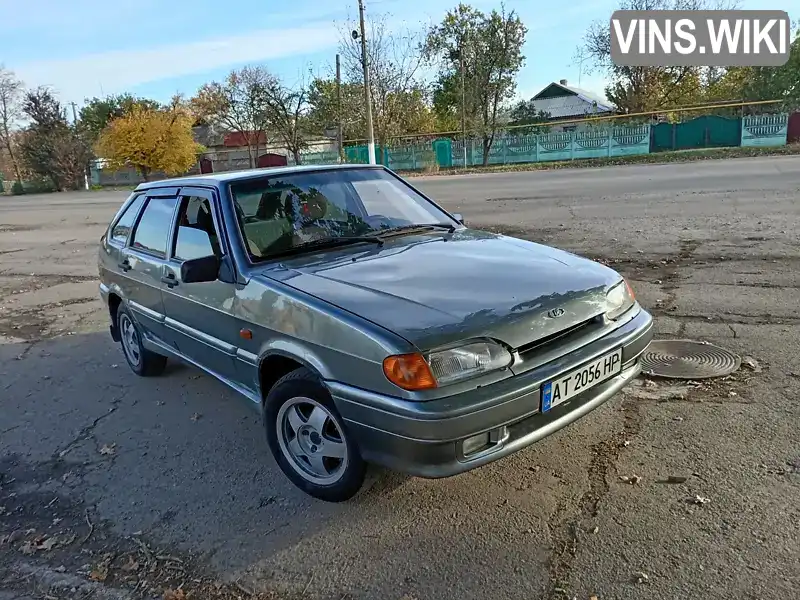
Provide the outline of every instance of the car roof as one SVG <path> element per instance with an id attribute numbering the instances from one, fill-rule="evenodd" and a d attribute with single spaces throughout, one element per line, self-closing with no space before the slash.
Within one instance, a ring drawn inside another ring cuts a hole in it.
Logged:
<path id="1" fill-rule="evenodd" d="M 258 168 L 243 170 L 187 176 L 140 183 L 134 191 L 141 191 L 164 187 L 191 186 L 218 187 L 227 183 L 252 179 L 268 176 L 303 173 L 309 173 L 332 170 L 375 169 L 385 169 L 384 165 L 356 164 L 332 164 L 328 165 L 303 165 L 299 166 Z"/>

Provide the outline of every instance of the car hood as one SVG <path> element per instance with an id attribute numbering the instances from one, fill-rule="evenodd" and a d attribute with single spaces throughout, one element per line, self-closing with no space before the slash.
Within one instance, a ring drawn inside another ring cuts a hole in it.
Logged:
<path id="1" fill-rule="evenodd" d="M 462 229 L 450 234 L 408 235 L 387 240 L 384 246 L 356 246 L 292 257 L 264 269 L 263 274 L 371 321 L 401 336 L 424 350 L 474 337 L 491 337 L 516 348 L 565 329 L 605 312 L 605 291 L 621 277 L 610 268 L 566 252 L 531 242 L 481 231 Z M 553 309 L 560 315 L 556 318 L 547 315 Z"/>

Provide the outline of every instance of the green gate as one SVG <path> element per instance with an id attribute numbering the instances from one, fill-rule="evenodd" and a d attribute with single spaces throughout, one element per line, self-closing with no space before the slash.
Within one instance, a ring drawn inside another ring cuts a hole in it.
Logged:
<path id="1" fill-rule="evenodd" d="M 711 115 L 707 115 L 680 123 L 660 123 L 652 127 L 651 142 L 651 152 L 670 151 L 706 148 L 739 146 L 741 142 L 741 120 Z"/>

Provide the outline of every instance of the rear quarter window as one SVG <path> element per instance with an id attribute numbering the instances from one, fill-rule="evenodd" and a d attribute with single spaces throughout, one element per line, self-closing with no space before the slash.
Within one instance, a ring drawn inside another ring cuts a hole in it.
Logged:
<path id="1" fill-rule="evenodd" d="M 110 239 L 122 245 L 126 243 L 134 223 L 142 205 L 144 200 L 144 195 L 139 195 L 125 208 L 123 212 L 116 221 L 111 230 Z"/>

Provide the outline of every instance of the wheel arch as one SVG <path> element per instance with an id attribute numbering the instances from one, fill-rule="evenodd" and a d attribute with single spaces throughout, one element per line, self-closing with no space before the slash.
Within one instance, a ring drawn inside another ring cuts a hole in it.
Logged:
<path id="1" fill-rule="evenodd" d="M 112 339 L 118 343 L 121 339 L 119 330 L 117 317 L 119 308 L 122 303 L 122 297 L 113 291 L 108 293 L 108 300 L 107 302 L 111 326 L 110 325 Z"/>
<path id="2" fill-rule="evenodd" d="M 284 349 L 277 349 L 273 348 L 262 354 L 258 360 L 258 378 L 262 405 L 266 402 L 267 396 L 276 383 L 284 376 L 299 368 L 304 368 L 321 380 L 324 380 L 323 372 L 317 365 L 295 352 Z"/>

